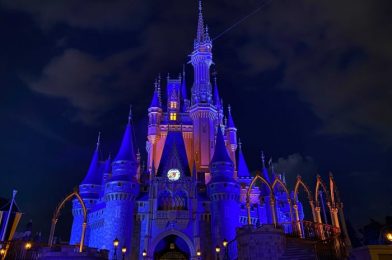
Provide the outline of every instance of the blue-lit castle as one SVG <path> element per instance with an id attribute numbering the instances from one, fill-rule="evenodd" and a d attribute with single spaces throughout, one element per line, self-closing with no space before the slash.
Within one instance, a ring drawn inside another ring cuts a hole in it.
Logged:
<path id="1" fill-rule="evenodd" d="M 147 164 L 143 167 L 140 154 L 135 146 L 135 136 L 130 113 L 118 153 L 112 158 L 102 161 L 100 157 L 100 142 L 99 138 L 88 172 L 79 187 L 79 193 L 87 211 L 87 224 L 85 228 L 84 245 L 93 248 L 109 250 L 110 259 L 121 254 L 121 247 L 127 247 L 126 259 L 215 259 L 218 254 L 221 258 L 234 259 L 262 259 L 249 256 L 253 254 L 263 255 L 262 246 L 256 246 L 263 238 L 257 234 L 258 227 L 269 228 L 279 234 L 279 239 L 269 238 L 270 250 L 276 251 L 275 256 L 284 257 L 286 250 L 286 233 L 301 238 L 309 237 L 328 238 L 340 230 L 339 214 L 341 207 L 334 188 L 331 194 L 318 176 L 316 194 L 324 191 L 325 205 L 321 203 L 318 195 L 313 198 L 307 185 L 299 177 L 292 193 L 287 190 L 285 179 L 265 167 L 264 156 L 260 163 L 262 170 L 255 178 L 250 175 L 237 134 L 237 129 L 229 106 L 226 110 L 219 94 L 217 79 L 210 80 L 210 67 L 212 63 L 212 41 L 203 20 L 202 11 L 200 5 L 196 37 L 190 61 L 194 69 L 194 81 L 189 91 L 184 71 L 178 78 L 167 77 L 166 95 L 161 95 L 161 81 L 156 81 L 151 103 L 148 109 Z M 84 216 L 82 203 L 76 198 L 73 202 L 73 223 L 70 241 L 71 245 L 79 244 L 83 233 Z M 303 188 L 307 193 L 312 213 L 310 224 L 305 223 L 303 206 L 297 196 L 299 188 Z M 245 244 L 241 242 L 247 234 L 254 234 L 252 240 Z M 120 247 L 116 251 L 113 242 L 117 237 Z M 254 186 L 256 180 L 262 185 Z M 332 176 L 329 183 L 334 184 Z M 247 249 L 248 245 L 255 248 Z"/>

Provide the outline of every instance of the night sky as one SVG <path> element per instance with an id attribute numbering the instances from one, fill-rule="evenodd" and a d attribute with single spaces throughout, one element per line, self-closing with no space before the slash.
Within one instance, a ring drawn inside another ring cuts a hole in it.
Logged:
<path id="1" fill-rule="evenodd" d="M 320 0 L 275 0 L 266 7 L 214 41 L 213 52 L 220 93 L 226 105 L 231 104 L 234 118 L 250 170 L 261 168 L 260 151 L 273 158 L 275 169 L 286 173 L 291 188 L 297 174 L 301 174 L 313 190 L 317 172 L 327 181 L 328 171 L 333 172 L 344 203 L 346 216 L 357 226 L 366 223 L 370 217 L 380 220 L 392 212 L 392 89 L 391 85 L 392 65 L 392 1 L 384 0 Z M 0 197 L 10 197 L 13 188 L 18 189 L 17 203 L 24 213 L 22 224 L 32 218 L 35 231 L 48 232 L 52 213 L 57 203 L 82 180 L 87 170 L 95 145 L 98 131 L 102 131 L 104 155 L 117 152 L 127 118 L 129 104 L 133 103 L 135 128 L 141 153 L 145 156 L 147 108 L 150 102 L 155 78 L 160 72 L 165 83 L 167 73 L 177 77 L 192 50 L 197 20 L 197 0 L 142 1 L 124 0 L 115 1 L 89 0 L 36 1 L 32 0 L 0 0 L 0 162 L 1 166 Z M 204 16 L 213 38 L 261 5 L 262 1 L 204 0 L 203 5 Z M 70 226 L 71 213 L 68 206 L 59 225 L 60 234 L 65 240 Z M 186 65 L 188 90 L 192 82 L 192 66 Z"/>

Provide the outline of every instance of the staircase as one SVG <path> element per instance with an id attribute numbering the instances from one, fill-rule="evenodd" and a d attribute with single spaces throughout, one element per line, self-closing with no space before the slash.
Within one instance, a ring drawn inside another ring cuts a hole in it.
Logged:
<path id="1" fill-rule="evenodd" d="M 312 260 L 317 259 L 315 252 L 314 246 L 314 242 L 296 238 L 291 238 L 287 237 L 286 244 L 286 248 L 285 253 L 278 259 L 281 260 Z"/>

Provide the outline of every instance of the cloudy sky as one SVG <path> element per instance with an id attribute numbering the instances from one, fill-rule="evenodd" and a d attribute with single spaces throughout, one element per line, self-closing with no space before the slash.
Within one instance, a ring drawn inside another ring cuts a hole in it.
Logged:
<path id="1" fill-rule="evenodd" d="M 213 50 L 220 91 L 225 104 L 230 104 L 250 169 L 255 170 L 261 167 L 260 151 L 264 150 L 268 157 L 272 157 L 277 170 L 286 172 L 290 184 L 300 173 L 312 187 L 316 174 L 327 177 L 329 170 L 334 173 L 344 202 L 346 214 L 358 227 L 371 217 L 382 220 L 384 216 L 392 214 L 392 91 L 391 83 L 392 67 L 392 2 L 386 0 L 306 1 L 274 0 L 261 10 L 215 40 Z M 197 20 L 197 0 L 144 1 L 124 0 L 113 1 L 73 0 L 45 1 L 23 0 L 0 0 L 0 106 L 1 128 L 0 162 L 2 166 L 0 196 L 9 197 L 13 188 L 19 189 L 17 201 L 24 213 L 24 220 L 33 219 L 35 229 L 47 232 L 52 212 L 59 200 L 83 179 L 96 141 L 97 132 L 101 130 L 105 154 L 116 152 L 127 117 L 129 103 L 133 103 L 138 145 L 143 154 L 146 137 L 146 114 L 156 76 L 178 75 L 192 50 Z M 204 0 L 203 5 L 205 19 L 213 38 L 266 2 L 261 1 Z M 188 90 L 192 81 L 192 66 L 186 65 Z M 65 219 L 62 230 L 67 230 L 71 213 L 64 213 Z"/>

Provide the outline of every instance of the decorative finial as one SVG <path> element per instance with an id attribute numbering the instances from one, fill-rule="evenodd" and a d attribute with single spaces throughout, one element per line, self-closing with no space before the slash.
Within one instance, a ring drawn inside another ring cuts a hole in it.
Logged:
<path id="1" fill-rule="evenodd" d="M 128 125 L 132 119 L 132 105 L 130 105 L 130 107 L 128 119 Z"/>
<path id="2" fill-rule="evenodd" d="M 225 116 L 224 118 L 225 126 L 227 126 L 227 117 Z"/>
<path id="3" fill-rule="evenodd" d="M 202 11 L 202 2 L 203 1 L 199 0 L 199 13 L 203 12 Z"/>
<path id="4" fill-rule="evenodd" d="M 228 111 L 231 116 L 231 105 L 229 103 L 228 107 Z"/>
<path id="5" fill-rule="evenodd" d="M 242 143 L 240 138 L 239 137 L 238 147 L 239 145 L 239 150 L 242 151 Z"/>
<path id="6" fill-rule="evenodd" d="M 98 149 L 100 145 L 100 140 L 101 142 L 100 138 L 101 140 L 101 133 L 99 130 L 97 141 L 97 149 Z"/>
<path id="7" fill-rule="evenodd" d="M 183 72 L 182 72 L 184 79 L 185 77 L 185 64 L 183 64 Z"/>
<path id="8" fill-rule="evenodd" d="M 167 79 L 170 79 L 170 73 L 167 74 Z"/>
<path id="9" fill-rule="evenodd" d="M 263 151 L 261 151 L 261 156 L 263 168 L 265 168 L 265 156 Z"/>

